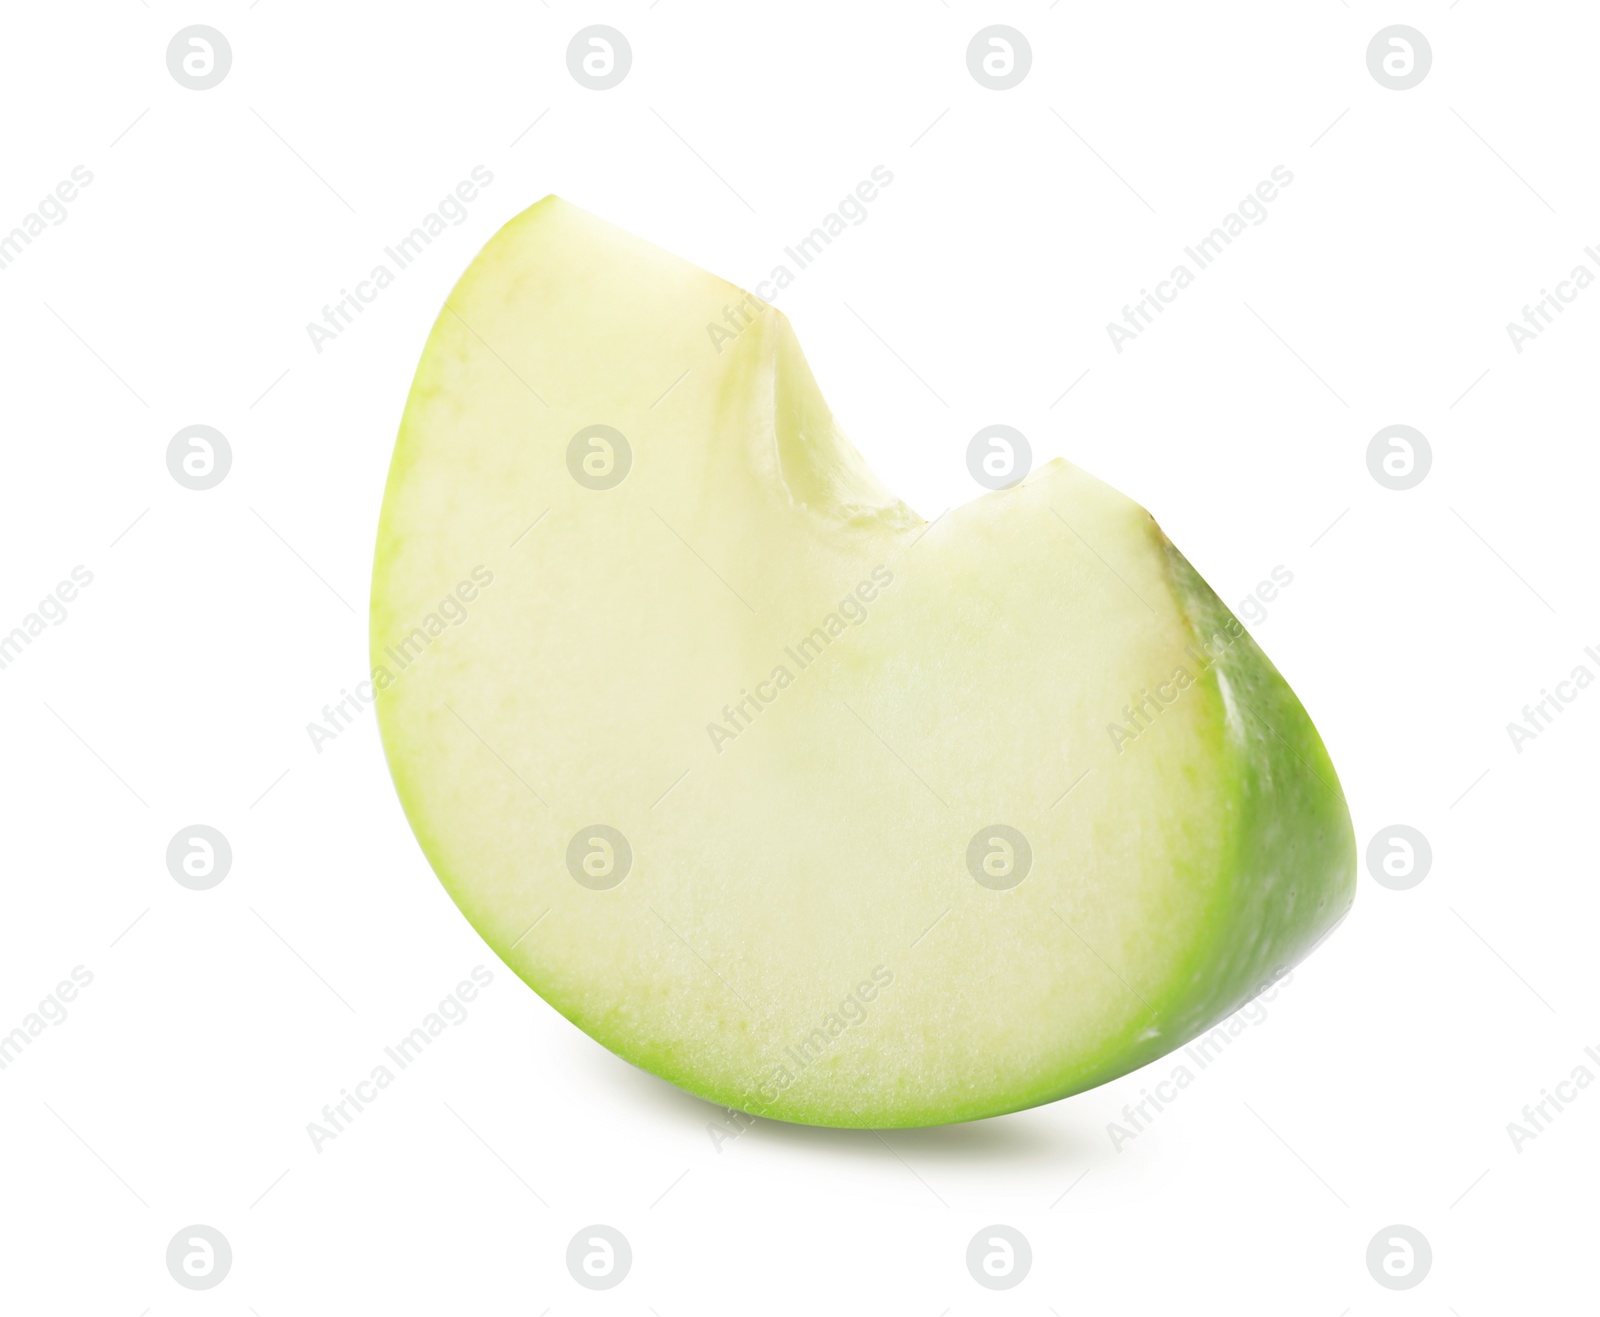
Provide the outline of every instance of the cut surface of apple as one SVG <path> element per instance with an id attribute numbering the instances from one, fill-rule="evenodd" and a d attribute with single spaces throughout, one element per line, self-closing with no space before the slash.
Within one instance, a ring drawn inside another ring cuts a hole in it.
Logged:
<path id="1" fill-rule="evenodd" d="M 561 1014 L 620 1056 L 714 1103 L 787 1122 L 884 1128 L 967 1121 L 1047 1102 L 1124 1075 L 1210 1028 L 1304 956 L 1348 910 L 1356 878 L 1353 834 L 1336 776 L 1312 723 L 1275 668 L 1140 506 L 1060 459 L 929 524 L 883 489 L 835 423 L 784 316 L 734 286 L 550 197 L 509 222 L 474 260 L 434 325 L 409 396 L 385 493 L 371 600 L 372 658 L 385 751 L 406 813 L 428 859 L 459 908 L 503 960 Z"/>

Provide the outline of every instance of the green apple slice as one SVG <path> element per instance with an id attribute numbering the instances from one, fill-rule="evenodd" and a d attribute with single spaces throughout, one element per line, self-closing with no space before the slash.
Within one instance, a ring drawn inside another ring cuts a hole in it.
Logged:
<path id="1" fill-rule="evenodd" d="M 1309 952 L 1351 905 L 1354 841 L 1336 776 L 1312 723 L 1276 669 L 1144 510 L 1061 460 L 928 524 L 882 488 L 835 424 L 784 317 L 739 289 L 551 197 L 504 226 L 462 277 L 432 330 L 407 403 L 384 499 L 371 600 L 372 659 L 385 749 L 405 811 L 429 860 L 460 909 L 500 957 L 554 1008 L 615 1053 L 709 1100 L 758 1115 L 808 1124 L 888 1128 L 965 1121 L 1052 1101 L 1136 1069 L 1208 1029 Z"/>

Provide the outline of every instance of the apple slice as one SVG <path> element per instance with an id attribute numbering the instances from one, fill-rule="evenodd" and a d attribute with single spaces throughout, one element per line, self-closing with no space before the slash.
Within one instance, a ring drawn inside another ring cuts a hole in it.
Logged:
<path id="1" fill-rule="evenodd" d="M 384 498 L 372 596 L 372 657 L 384 743 L 402 803 L 429 861 L 466 917 L 509 966 L 564 1016 L 620 1056 L 716 1103 L 788 1122 L 887 1128 L 971 1120 L 1054 1100 L 1138 1068 L 1223 1019 L 1310 950 L 1348 910 L 1356 877 L 1353 835 L 1334 771 L 1312 723 L 1272 664 L 1141 507 L 1060 460 L 929 525 L 881 487 L 835 424 L 784 317 L 727 283 L 550 197 L 506 224 L 470 266 L 434 326 L 410 393 Z"/>

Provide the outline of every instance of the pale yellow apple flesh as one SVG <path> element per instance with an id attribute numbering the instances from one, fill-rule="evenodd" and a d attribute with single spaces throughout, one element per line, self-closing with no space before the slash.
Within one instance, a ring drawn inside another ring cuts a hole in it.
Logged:
<path id="1" fill-rule="evenodd" d="M 1354 894 L 1354 840 L 1336 776 L 1310 720 L 1271 663 L 1139 506 L 1061 460 L 928 524 L 881 488 L 834 422 L 784 317 L 722 281 L 551 197 L 515 218 L 490 241 L 454 290 L 427 343 L 402 422 L 384 501 L 372 597 L 372 654 L 385 747 L 404 808 L 429 860 L 460 909 L 507 964 L 563 1015 L 617 1054 L 709 1100 L 778 1120 L 892 1128 L 974 1119 L 1054 1100 L 1142 1066 L 1224 1017 L 1303 956 L 1343 916 Z M 747 322 L 735 338 L 707 333 L 739 305 Z"/>

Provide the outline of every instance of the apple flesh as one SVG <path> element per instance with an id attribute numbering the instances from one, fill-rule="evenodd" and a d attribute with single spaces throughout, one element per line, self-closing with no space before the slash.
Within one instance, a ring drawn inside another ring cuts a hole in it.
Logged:
<path id="1" fill-rule="evenodd" d="M 1274 666 L 1141 507 L 1062 460 L 929 524 L 883 489 L 835 424 L 785 318 L 729 284 L 551 197 L 502 228 L 462 277 L 430 335 L 407 405 L 384 498 L 372 596 L 371 643 L 384 745 L 401 800 L 427 858 L 461 910 L 500 957 L 557 1011 L 617 1054 L 715 1103 L 790 1122 L 887 1128 L 970 1120 L 1053 1101 L 1136 1069 L 1214 1025 L 1305 955 L 1345 913 L 1353 897 L 1356 850 L 1337 778 L 1312 723 Z M 749 322 L 732 341 L 714 342 L 706 327 L 743 302 Z"/>

